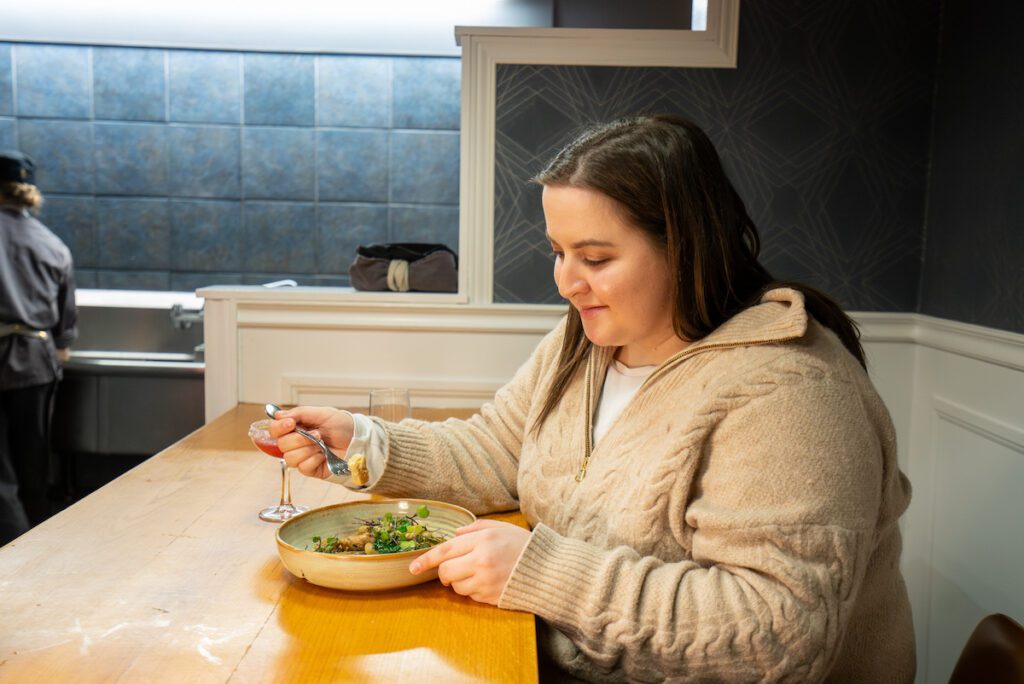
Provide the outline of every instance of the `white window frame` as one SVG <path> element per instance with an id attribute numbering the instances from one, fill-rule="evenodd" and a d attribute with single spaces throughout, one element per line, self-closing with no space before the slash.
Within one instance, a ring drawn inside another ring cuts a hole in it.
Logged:
<path id="1" fill-rule="evenodd" d="M 456 42 L 462 48 L 459 252 L 459 301 L 473 305 L 485 306 L 493 303 L 495 115 L 497 64 L 531 64 L 535 65 L 736 68 L 740 0 L 709 0 L 707 14 L 707 31 L 673 30 L 455 27 Z"/>

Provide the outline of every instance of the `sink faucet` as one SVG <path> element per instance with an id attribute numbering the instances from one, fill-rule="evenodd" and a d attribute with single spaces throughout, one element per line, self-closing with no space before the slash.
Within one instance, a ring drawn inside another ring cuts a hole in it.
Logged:
<path id="1" fill-rule="evenodd" d="M 170 311 L 170 317 L 173 325 L 176 329 L 183 330 L 191 328 L 194 323 L 203 321 L 204 317 L 204 309 L 192 310 L 187 310 L 180 304 L 174 304 Z"/>

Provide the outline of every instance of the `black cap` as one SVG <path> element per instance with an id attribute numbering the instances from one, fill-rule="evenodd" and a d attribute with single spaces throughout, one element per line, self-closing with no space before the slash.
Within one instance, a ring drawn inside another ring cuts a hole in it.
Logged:
<path id="1" fill-rule="evenodd" d="M 9 182 L 35 184 L 35 164 L 29 156 L 17 150 L 1 150 L 0 155 L 0 182 Z"/>

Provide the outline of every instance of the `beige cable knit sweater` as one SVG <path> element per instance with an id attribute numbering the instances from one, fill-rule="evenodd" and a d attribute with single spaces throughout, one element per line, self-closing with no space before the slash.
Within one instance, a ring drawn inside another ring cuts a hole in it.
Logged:
<path id="1" fill-rule="evenodd" d="M 585 479 L 577 482 L 589 430 L 583 373 L 573 381 L 558 408 L 537 432 L 528 432 L 554 374 L 564 324 L 549 334 L 514 378 L 473 419 L 435 423 L 412 421 L 386 426 L 391 454 L 374 493 L 427 496 L 459 503 L 479 513 L 521 508 L 534 531 L 502 595 L 500 607 L 533 612 L 544 621 L 542 646 L 568 674 L 591 681 L 912 682 L 916 667 L 909 601 L 898 566 L 901 544 L 897 520 L 908 505 L 911 487 L 897 465 L 894 431 L 887 411 L 863 370 L 832 333 L 807 316 L 800 292 L 780 288 L 656 369 L 593 452 Z M 590 371 L 592 411 L 614 349 L 594 348 Z"/>

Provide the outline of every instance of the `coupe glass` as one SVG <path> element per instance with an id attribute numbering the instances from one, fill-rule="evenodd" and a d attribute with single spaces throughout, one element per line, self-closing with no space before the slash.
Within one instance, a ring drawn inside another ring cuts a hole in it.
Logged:
<path id="1" fill-rule="evenodd" d="M 271 436 L 268 430 L 271 420 L 265 419 L 252 423 L 249 429 L 249 436 L 256 448 L 268 455 L 278 458 L 281 464 L 281 495 L 279 504 L 265 508 L 259 512 L 259 519 L 271 522 L 282 522 L 302 512 L 309 510 L 308 506 L 297 506 L 292 504 L 290 488 L 290 470 L 283 458 L 283 454 L 277 445 L 276 439 Z"/>

